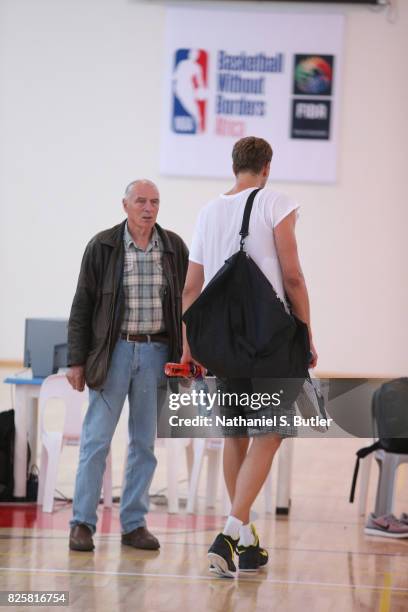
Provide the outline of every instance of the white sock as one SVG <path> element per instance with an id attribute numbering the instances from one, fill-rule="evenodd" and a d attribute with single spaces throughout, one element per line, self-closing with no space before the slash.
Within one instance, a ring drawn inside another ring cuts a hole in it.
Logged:
<path id="1" fill-rule="evenodd" d="M 242 525 L 239 532 L 240 536 L 239 544 L 243 546 L 250 546 L 255 544 L 255 538 L 249 522 L 248 524 Z"/>
<path id="2" fill-rule="evenodd" d="M 223 530 L 222 533 L 229 536 L 235 540 L 239 540 L 240 529 L 243 524 L 243 522 L 235 517 L 231 515 L 228 517 Z"/>

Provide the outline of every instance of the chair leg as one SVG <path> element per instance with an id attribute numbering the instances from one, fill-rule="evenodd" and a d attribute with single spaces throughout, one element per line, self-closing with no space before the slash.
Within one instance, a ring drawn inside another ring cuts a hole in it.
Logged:
<path id="1" fill-rule="evenodd" d="M 220 462 L 221 466 L 220 470 L 221 474 L 221 511 L 223 516 L 229 516 L 231 512 L 231 502 L 228 491 L 227 486 L 225 481 L 223 465 L 223 460 Z M 223 459 L 223 454 L 222 457 Z"/>
<path id="2" fill-rule="evenodd" d="M 178 467 L 178 463 L 179 459 L 178 455 L 180 451 L 180 441 L 175 438 L 173 439 L 169 438 L 165 440 L 166 452 L 167 487 L 168 509 L 168 513 L 175 514 L 179 512 L 178 483 L 179 472 Z"/>
<path id="3" fill-rule="evenodd" d="M 106 463 L 105 472 L 103 478 L 103 492 L 104 508 L 112 508 L 113 503 L 112 486 L 112 455 L 110 449 L 108 455 L 106 459 Z"/>
<path id="4" fill-rule="evenodd" d="M 359 516 L 365 516 L 366 512 L 367 501 L 370 476 L 372 460 L 372 455 L 369 455 L 360 461 L 362 461 L 360 472 L 360 484 L 359 491 L 358 510 Z"/>
<path id="5" fill-rule="evenodd" d="M 383 452 L 375 456 L 380 468 L 376 498 L 375 513 L 377 516 L 381 516 L 392 513 L 394 493 L 396 472 L 398 465 L 398 457 L 390 453 Z"/>
<path id="6" fill-rule="evenodd" d="M 121 492 L 124 490 L 126 482 L 126 473 L 128 457 L 128 452 L 129 446 L 127 445 L 126 447 L 124 459 L 123 473 L 122 480 L 121 488 Z"/>
<path id="7" fill-rule="evenodd" d="M 44 445 L 42 445 L 40 466 L 38 491 L 37 502 L 38 505 L 42 505 L 44 496 L 44 492 L 46 476 L 48 467 L 48 454 Z"/>
<path id="8" fill-rule="evenodd" d="M 279 450 L 279 457 L 277 483 L 277 487 L 276 514 L 289 514 L 292 467 L 293 453 L 293 440 L 289 439 L 284 440 Z"/>
<path id="9" fill-rule="evenodd" d="M 221 457 L 222 449 L 220 448 L 215 448 L 208 451 L 207 456 L 207 472 L 206 495 L 206 507 L 211 508 L 215 507 L 217 498 L 218 482 L 220 461 Z"/>
<path id="10" fill-rule="evenodd" d="M 194 440 L 190 439 L 189 443 L 185 446 L 186 459 L 187 465 L 188 483 L 190 483 L 191 479 L 194 460 L 194 451 L 193 446 Z"/>
<path id="11" fill-rule="evenodd" d="M 191 481 L 189 485 L 189 488 L 187 504 L 187 513 L 195 513 L 195 508 L 196 502 L 200 476 L 205 446 L 205 440 L 198 438 L 194 440 L 194 458 Z"/>
<path id="12" fill-rule="evenodd" d="M 45 478 L 42 511 L 46 513 L 52 513 L 54 504 L 54 494 L 57 482 L 60 453 L 61 453 L 61 440 L 55 440 L 51 443 L 49 443 L 46 451 L 48 454 L 48 467 Z"/>
<path id="13" fill-rule="evenodd" d="M 231 503 L 229 497 L 228 491 L 224 480 L 223 478 L 222 485 L 221 503 L 222 507 L 222 515 L 225 516 L 229 516 L 231 509 Z"/>
<path id="14" fill-rule="evenodd" d="M 268 515 L 273 513 L 272 498 L 272 467 L 267 477 L 264 484 L 264 491 L 265 507 L 265 511 Z"/>

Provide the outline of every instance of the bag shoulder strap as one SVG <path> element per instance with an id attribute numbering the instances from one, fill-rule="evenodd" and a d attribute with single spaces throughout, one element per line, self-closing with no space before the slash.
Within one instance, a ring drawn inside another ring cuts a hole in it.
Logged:
<path id="1" fill-rule="evenodd" d="M 259 188 L 252 191 L 249 196 L 246 203 L 242 222 L 241 229 L 239 233 L 241 237 L 240 244 L 240 251 L 244 251 L 244 245 L 245 239 L 249 233 L 249 222 L 252 209 L 254 201 L 256 194 L 262 189 Z"/>

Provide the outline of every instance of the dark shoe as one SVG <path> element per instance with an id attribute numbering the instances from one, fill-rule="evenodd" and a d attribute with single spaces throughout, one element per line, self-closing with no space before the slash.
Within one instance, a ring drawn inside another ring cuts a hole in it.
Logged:
<path id="1" fill-rule="evenodd" d="M 84 524 L 78 524 L 71 528 L 70 533 L 69 542 L 69 546 L 70 550 L 85 551 L 94 551 L 94 545 L 92 536 L 92 532 L 88 526 Z"/>
<path id="2" fill-rule="evenodd" d="M 150 533 L 146 527 L 141 526 L 126 534 L 122 534 L 121 539 L 122 544 L 134 547 L 134 548 L 150 550 L 157 550 L 160 548 L 160 544 L 158 540 L 154 535 Z"/>
<path id="3" fill-rule="evenodd" d="M 231 578 L 235 577 L 236 573 L 236 567 L 234 563 L 234 556 L 238 540 L 235 540 L 229 536 L 219 533 L 208 551 L 208 558 L 210 562 L 210 570 L 220 576 Z"/>
<path id="4" fill-rule="evenodd" d="M 253 524 L 250 525 L 254 536 L 254 544 L 249 546 L 238 545 L 237 550 L 239 557 L 239 568 L 240 572 L 256 572 L 261 567 L 267 564 L 268 560 L 268 552 L 264 549 L 260 547 L 258 534 Z"/>

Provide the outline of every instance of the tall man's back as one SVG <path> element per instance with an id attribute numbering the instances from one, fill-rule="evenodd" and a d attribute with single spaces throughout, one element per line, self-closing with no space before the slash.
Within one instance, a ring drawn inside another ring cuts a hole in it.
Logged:
<path id="1" fill-rule="evenodd" d="M 247 198 L 254 189 L 261 188 L 255 198 L 249 224 L 249 235 L 246 240 L 246 250 L 270 282 L 284 303 L 286 294 L 295 315 L 308 325 L 312 355 L 311 366 L 316 365 L 317 355 L 312 342 L 308 296 L 297 253 L 295 226 L 298 206 L 288 197 L 265 187 L 269 175 L 272 152 L 270 145 L 262 138 L 248 137 L 236 142 L 232 153 L 235 184 L 231 190 L 209 202 L 200 212 L 192 242 L 189 267 L 183 297 L 183 311 L 189 307 L 230 255 L 238 250 L 240 238 L 239 234 Z M 297 435 L 294 427 L 282 426 L 280 417 L 285 416 L 289 425 L 295 413 L 293 406 L 283 408 L 271 406 L 262 410 L 262 414 L 273 424 L 266 427 L 241 426 L 224 429 L 224 475 L 232 506 L 230 515 L 222 532 L 217 536 L 208 553 L 211 569 L 220 575 L 232 577 L 237 573 L 233 555 L 239 552 L 239 571 L 255 571 L 267 562 L 267 552 L 261 548 L 254 526 L 249 523 L 251 507 L 267 476 L 274 456 L 283 438 Z M 221 391 L 229 393 L 248 392 L 250 379 L 226 379 L 219 382 Z M 248 417 L 250 408 L 237 405 L 220 408 L 226 417 Z M 192 361 L 192 357 L 185 334 L 182 362 Z"/>
<path id="2" fill-rule="evenodd" d="M 129 448 L 125 484 L 121 499 L 120 517 L 122 530 L 122 543 L 138 548 L 157 549 L 160 542 L 146 529 L 145 516 L 148 511 L 148 492 L 156 464 L 153 450 L 156 428 L 157 385 L 163 377 L 164 364 L 168 359 L 177 360 L 181 352 L 181 307 L 179 298 L 185 279 L 188 251 L 178 234 L 162 229 L 156 222 L 160 201 L 158 189 L 151 181 L 138 180 L 127 187 L 122 204 L 128 220 L 95 236 L 86 248 L 70 316 L 68 334 L 68 358 L 71 366 L 67 376 L 74 389 L 82 390 L 86 382 L 90 388 L 90 402 L 82 430 L 80 456 L 75 489 L 69 547 L 74 550 L 92 550 L 97 518 L 96 511 L 100 496 L 107 453 L 127 395 L 129 400 Z"/>

